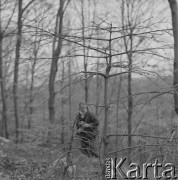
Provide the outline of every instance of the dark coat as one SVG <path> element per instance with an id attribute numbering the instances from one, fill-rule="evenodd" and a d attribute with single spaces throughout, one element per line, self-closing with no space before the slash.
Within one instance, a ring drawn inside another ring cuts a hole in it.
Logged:
<path id="1" fill-rule="evenodd" d="M 79 113 L 76 118 L 76 127 L 77 129 L 82 128 L 82 131 L 76 134 L 79 135 L 84 136 L 88 134 L 91 134 L 96 135 L 98 132 L 98 128 L 99 122 L 95 115 L 90 112 L 91 111 L 88 111 L 84 114 L 86 115 L 82 118 L 81 114 Z M 80 125 L 81 122 L 82 121 L 91 125 L 91 127 L 82 127 L 81 123 Z"/>

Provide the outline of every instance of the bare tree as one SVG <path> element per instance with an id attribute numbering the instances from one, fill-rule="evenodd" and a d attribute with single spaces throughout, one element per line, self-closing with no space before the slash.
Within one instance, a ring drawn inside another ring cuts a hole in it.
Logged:
<path id="1" fill-rule="evenodd" d="M 42 33 L 40 29 L 37 28 L 42 24 L 42 28 L 44 23 L 43 19 L 44 13 L 43 14 L 41 18 L 42 19 L 39 19 L 38 14 L 38 7 L 34 7 L 34 11 L 35 17 L 34 21 L 35 25 L 34 39 L 32 51 L 32 57 L 33 57 L 31 61 L 30 60 L 31 70 L 30 86 L 29 99 L 29 107 L 28 124 L 28 129 L 30 129 L 32 125 L 32 123 L 31 125 L 33 117 L 34 109 L 33 105 L 34 99 L 34 89 L 36 68 L 38 57 L 38 56 L 41 46 L 43 38 Z"/>
<path id="2" fill-rule="evenodd" d="M 86 55 L 86 51 L 85 42 L 86 41 L 85 38 L 85 22 L 84 7 L 85 9 L 84 5 L 84 1 L 82 0 L 81 1 L 81 9 L 82 25 L 82 32 L 83 48 L 83 56 L 84 54 L 83 58 L 84 66 L 84 71 L 87 71 L 88 67 L 88 62 L 87 58 L 88 59 Z M 88 80 L 87 76 L 89 75 L 85 74 L 84 84 L 85 96 L 85 101 L 87 104 L 88 100 Z"/>
<path id="3" fill-rule="evenodd" d="M 132 54 L 133 48 L 133 37 L 132 35 L 134 30 L 134 26 L 132 24 L 130 14 L 130 7 L 132 6 L 133 2 L 126 1 L 122 0 L 122 18 L 121 16 L 123 29 L 124 39 L 124 43 L 125 51 L 129 53 L 127 53 L 128 63 L 128 89 L 127 87 L 128 95 L 128 111 L 127 109 L 128 115 L 127 119 L 128 127 L 128 144 L 129 150 L 128 161 L 130 164 L 131 160 L 131 155 L 130 148 L 132 145 L 132 138 L 131 134 L 132 128 L 132 118 L 133 106 L 132 89 L 132 84 L 131 86 L 132 80 L 132 67 L 133 57 L 132 59 L 133 52 Z M 126 33 L 127 33 L 129 38 L 125 37 Z M 124 23 L 126 22 L 127 24 Z"/>
<path id="4" fill-rule="evenodd" d="M 15 58 L 14 71 L 14 80 L 13 87 L 14 101 L 14 105 L 15 121 L 15 125 L 16 127 L 15 126 L 16 138 L 16 143 L 18 143 L 19 133 L 18 129 L 19 127 L 19 121 L 18 104 L 18 76 L 19 68 L 20 52 L 21 41 L 22 29 L 22 4 L 23 0 L 19 0 L 18 3 L 18 23 L 17 21 L 18 27 L 17 37 L 16 46 Z"/>
<path id="5" fill-rule="evenodd" d="M 60 118 L 61 122 L 60 125 L 61 123 L 61 144 L 64 144 L 64 136 L 65 124 L 64 109 L 65 99 L 64 95 L 64 91 L 63 88 L 60 92 L 61 98 L 61 107 L 60 105 L 61 109 L 61 114 Z M 62 60 L 62 66 L 61 66 L 62 68 L 60 84 L 62 88 L 64 85 L 64 81 L 65 71 L 65 67 L 64 60 Z"/>
<path id="6" fill-rule="evenodd" d="M 19 133 L 19 129 L 18 131 L 19 125 L 19 118 L 18 101 L 18 89 L 19 71 L 19 66 L 20 56 L 20 52 L 22 37 L 22 31 L 23 23 L 22 16 L 25 11 L 35 0 L 31 0 L 23 9 L 23 0 L 18 0 L 18 15 L 17 28 L 17 32 L 16 47 L 15 54 L 14 71 L 14 76 L 13 89 L 14 105 L 15 123 L 16 140 L 16 143 L 18 143 Z"/>
<path id="7" fill-rule="evenodd" d="M 88 48 L 87 49 L 86 44 L 90 44 L 91 40 L 92 39 L 87 39 L 84 37 L 88 36 L 92 37 L 94 32 L 92 28 L 87 28 L 91 26 L 91 16 L 93 22 L 95 21 L 96 11 L 96 3 L 97 2 L 93 1 L 94 11 L 93 9 L 93 14 L 90 12 L 91 2 L 90 0 L 86 1 L 80 0 L 81 6 L 81 10 L 79 11 L 77 7 L 78 3 L 77 1 L 76 5 L 76 9 L 80 17 L 81 21 L 81 31 L 82 45 L 83 57 L 82 55 L 83 63 L 83 67 L 84 71 L 87 71 L 89 67 L 89 60 L 88 53 L 90 52 Z M 84 88 L 84 97 L 86 104 L 89 100 L 89 91 L 90 79 L 88 78 L 88 74 L 84 74 L 84 85 L 82 84 Z M 88 7 L 87 10 L 86 12 L 86 7 Z"/>
<path id="8" fill-rule="evenodd" d="M 174 88 L 174 99 L 175 111 L 177 115 L 178 113 L 178 4 L 177 0 L 168 0 L 170 6 L 172 17 L 173 36 L 174 38 L 174 84 L 173 82 Z"/>
<path id="9" fill-rule="evenodd" d="M 68 98 L 69 102 L 69 118 L 70 132 L 70 136 L 73 136 L 71 135 L 72 131 L 72 86 L 71 85 L 72 79 L 71 75 L 72 76 L 71 70 L 72 58 L 69 57 L 68 62 L 68 73 L 69 79 L 68 77 L 69 91 L 68 89 L 69 93 L 68 91 L 69 95 L 69 100 Z M 70 42 L 68 46 L 69 46 L 69 54 L 71 50 L 71 49 L 70 45 L 71 47 Z"/>
<path id="10" fill-rule="evenodd" d="M 96 106 L 95 110 L 95 114 L 98 115 L 99 106 L 100 94 L 100 83 L 101 85 L 100 81 L 101 82 L 99 74 L 98 76 L 99 70 L 100 60 L 101 59 L 97 58 L 96 66 L 96 70 L 97 74 L 96 77 L 96 103 L 95 101 L 96 105 L 94 106 Z M 97 48 L 99 48 L 99 41 L 97 41 Z M 97 29 L 96 32 L 97 30 L 96 34 L 97 32 L 97 37 L 99 37 L 99 33 Z M 99 56 L 99 54 L 97 51 L 97 56 Z"/>
<path id="11" fill-rule="evenodd" d="M 138 33 L 137 34 L 141 33 L 142 28 L 141 27 L 140 29 L 141 23 L 144 28 L 148 25 L 146 23 L 150 24 L 149 23 L 149 19 L 148 21 L 143 19 L 147 16 L 149 17 L 151 13 L 150 11 L 148 15 L 143 9 L 145 8 L 145 11 L 148 7 L 148 5 L 146 1 L 141 2 L 136 0 L 131 1 L 127 0 L 126 1 L 122 0 L 121 9 L 121 14 L 123 42 L 123 47 L 126 54 L 125 58 L 126 58 L 128 62 L 127 67 L 128 67 L 127 82 L 127 121 L 128 141 L 128 163 L 132 162 L 131 161 L 131 157 L 132 137 L 132 130 L 133 118 L 132 120 L 134 106 L 133 95 L 132 84 L 132 80 L 133 68 L 135 65 L 135 61 L 136 57 L 140 57 L 134 52 L 137 51 L 139 47 L 140 49 L 143 43 L 145 43 L 145 38 L 140 38 L 140 40 L 138 40 L 139 36 L 138 37 L 134 34 Z"/>
<path id="12" fill-rule="evenodd" d="M 49 121 L 52 125 L 55 121 L 55 83 L 56 76 L 58 69 L 58 63 L 59 57 L 61 53 L 62 49 L 63 35 L 62 33 L 63 29 L 63 19 L 65 11 L 70 1 L 71 0 L 64 1 L 66 0 L 59 0 L 59 6 L 58 11 L 56 16 L 55 29 L 52 48 L 52 58 L 50 70 L 49 81 L 49 96 L 48 103 L 49 117 Z M 48 135 L 50 138 L 51 133 L 49 129 Z M 66 5 L 64 4 L 66 1 Z"/>
<path id="13" fill-rule="evenodd" d="M 60 55 L 62 48 L 62 34 L 63 24 L 64 6 L 64 0 L 59 0 L 59 6 L 58 11 L 56 17 L 55 31 L 55 35 L 53 39 L 52 57 L 50 72 L 49 79 L 49 98 L 48 102 L 49 114 L 49 121 L 52 123 L 56 122 L 55 121 L 55 82 L 57 70 L 58 64 L 59 55 Z"/>
<path id="14" fill-rule="evenodd" d="M 102 50 L 98 47 L 98 48 L 91 46 L 89 46 L 85 45 L 90 49 L 100 53 L 104 57 L 101 57 L 105 59 L 105 65 L 104 67 L 105 71 L 106 72 L 102 73 L 98 71 L 94 72 L 89 71 L 85 72 L 85 71 L 82 73 L 86 73 L 92 75 L 98 75 L 104 78 L 104 106 L 103 104 L 104 110 L 104 121 L 102 133 L 103 147 L 103 154 L 102 158 L 103 160 L 108 157 L 108 130 L 109 116 L 108 112 L 109 108 L 109 103 L 108 99 L 109 95 L 109 79 L 113 77 L 127 73 L 129 72 L 125 71 L 126 72 L 111 73 L 112 66 L 113 67 L 120 67 L 118 66 L 113 64 L 112 58 L 118 55 L 117 53 L 115 54 L 113 54 L 113 49 L 112 44 L 115 39 L 116 38 L 112 38 L 112 34 L 113 34 L 115 28 L 112 27 L 112 24 L 110 24 L 108 28 L 108 26 L 103 28 L 101 28 L 103 32 L 108 33 L 108 39 L 104 38 L 100 38 L 90 37 L 89 38 L 95 41 L 100 40 L 100 42 L 103 42 L 105 46 L 106 46 L 104 51 Z M 105 166 L 103 161 L 102 163 L 103 175 L 105 174 Z M 101 56 L 94 56 L 99 58 Z"/>
<path id="15" fill-rule="evenodd" d="M 122 82 L 122 78 L 123 80 L 122 76 L 120 76 L 119 81 L 119 83 L 117 93 L 116 109 L 116 134 L 119 134 L 119 118 L 120 120 L 119 116 L 119 112 L 120 98 L 121 94 Z M 116 151 L 118 147 L 118 136 L 116 136 Z"/>
<path id="16" fill-rule="evenodd" d="M 4 74 L 3 76 L 4 69 L 3 71 L 3 39 L 2 22 L 2 16 L 1 18 L 2 10 L 2 5 L 1 0 L 0 1 L 0 82 L 1 90 L 2 106 L 2 117 L 1 132 L 1 136 L 3 136 L 7 138 L 8 138 L 7 120 L 7 107 L 5 93 Z"/>

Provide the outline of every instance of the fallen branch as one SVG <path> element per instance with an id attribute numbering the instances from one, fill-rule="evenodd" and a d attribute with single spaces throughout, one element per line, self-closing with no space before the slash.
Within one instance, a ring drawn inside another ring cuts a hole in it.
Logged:
<path id="1" fill-rule="evenodd" d="M 0 137 L 0 141 L 3 141 L 5 143 L 9 143 L 10 141 L 10 140 L 3 137 Z"/>

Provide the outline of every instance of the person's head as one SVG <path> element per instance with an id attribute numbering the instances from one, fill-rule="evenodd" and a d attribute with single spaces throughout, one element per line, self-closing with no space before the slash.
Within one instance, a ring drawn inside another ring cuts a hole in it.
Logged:
<path id="1" fill-rule="evenodd" d="M 85 114 L 88 110 L 88 107 L 86 103 L 82 102 L 80 102 L 79 105 L 79 110 L 81 114 Z"/>

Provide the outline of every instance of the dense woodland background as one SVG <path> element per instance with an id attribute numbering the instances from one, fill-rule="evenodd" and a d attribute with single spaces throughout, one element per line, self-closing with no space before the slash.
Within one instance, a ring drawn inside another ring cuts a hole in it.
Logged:
<path id="1" fill-rule="evenodd" d="M 127 157 L 128 162 L 136 162 L 141 164 L 145 162 L 155 162 L 155 157 L 164 164 L 169 161 L 177 167 L 177 144 L 176 140 L 177 132 L 177 115 L 174 109 L 174 99 L 175 89 L 173 83 L 174 46 L 171 13 L 169 4 L 177 1 L 157 0 L 58 0 L 0 0 L 0 100 L 0 134 L 1 138 L 0 151 L 0 175 L 6 179 L 72 179 L 71 175 L 65 174 L 61 168 L 60 159 L 67 156 L 67 161 L 76 166 L 76 179 L 102 179 L 104 161 L 105 157 Z M 85 101 L 92 112 L 96 114 L 100 122 L 99 129 L 99 135 L 96 142 L 96 148 L 100 155 L 100 160 L 90 159 L 81 154 L 79 148 L 79 141 L 75 135 L 75 128 L 74 124 L 79 101 Z"/>

